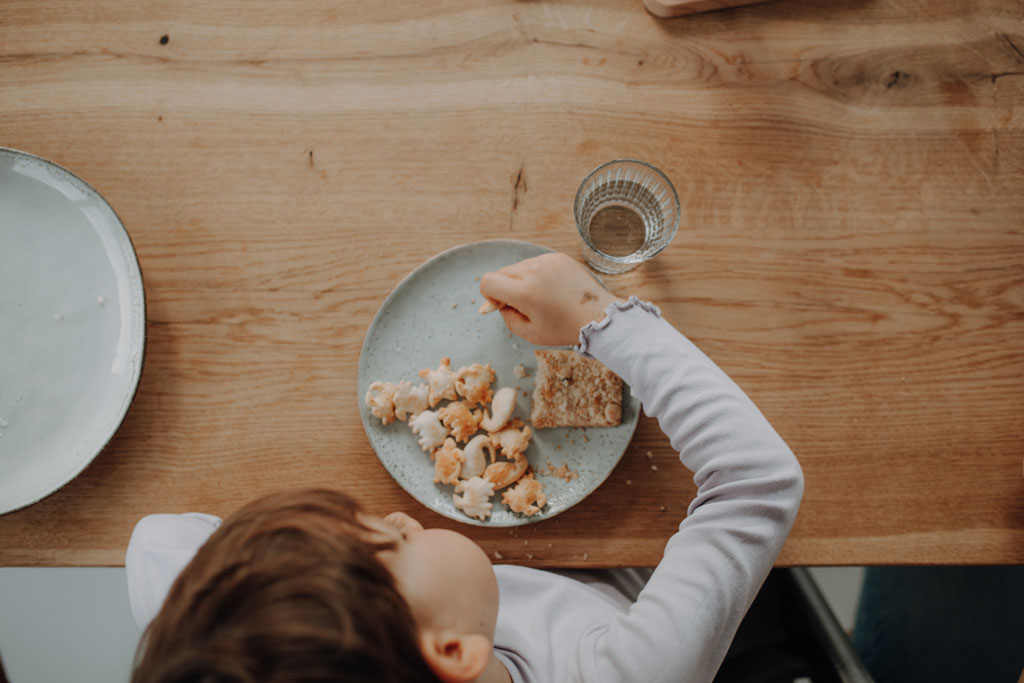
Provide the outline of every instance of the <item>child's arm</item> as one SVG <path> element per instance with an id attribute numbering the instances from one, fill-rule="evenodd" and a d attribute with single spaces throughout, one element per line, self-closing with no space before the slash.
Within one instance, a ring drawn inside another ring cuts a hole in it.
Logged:
<path id="1" fill-rule="evenodd" d="M 793 454 L 743 392 L 693 344 L 662 319 L 656 308 L 633 299 L 608 306 L 609 316 L 599 321 L 593 311 L 579 306 L 589 285 L 584 268 L 564 255 L 550 255 L 515 265 L 516 272 L 490 274 L 481 279 L 481 293 L 516 309 L 512 330 L 537 343 L 570 344 L 577 340 L 558 320 L 586 326 L 578 334 L 581 352 L 599 359 L 626 381 L 650 415 L 655 416 L 684 463 L 693 473 L 698 492 L 676 534 L 668 542 L 663 559 L 629 612 L 585 633 L 580 639 L 575 675 L 585 681 L 709 681 L 714 677 L 742 618 L 767 575 L 793 523 L 803 490 L 802 472 Z"/>

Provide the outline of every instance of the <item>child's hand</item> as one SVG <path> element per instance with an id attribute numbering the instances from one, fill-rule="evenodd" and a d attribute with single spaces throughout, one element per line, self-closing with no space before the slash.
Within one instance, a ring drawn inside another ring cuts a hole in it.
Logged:
<path id="1" fill-rule="evenodd" d="M 562 253 L 550 253 L 525 260 L 484 275 L 480 282 L 480 292 L 499 308 L 508 328 L 515 334 L 534 344 L 561 346 L 578 343 L 580 329 L 590 322 L 603 319 L 606 307 L 617 298 L 602 287 L 581 263 Z"/>

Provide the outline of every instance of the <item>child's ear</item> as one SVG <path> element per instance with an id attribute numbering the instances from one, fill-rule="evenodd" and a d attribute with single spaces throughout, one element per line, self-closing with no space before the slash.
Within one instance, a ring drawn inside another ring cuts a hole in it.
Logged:
<path id="1" fill-rule="evenodd" d="M 447 683 L 467 683 L 476 679 L 484 672 L 490 659 L 493 647 L 491 641 L 481 634 L 459 635 L 449 631 L 420 630 L 420 648 L 425 660 L 438 678 Z"/>

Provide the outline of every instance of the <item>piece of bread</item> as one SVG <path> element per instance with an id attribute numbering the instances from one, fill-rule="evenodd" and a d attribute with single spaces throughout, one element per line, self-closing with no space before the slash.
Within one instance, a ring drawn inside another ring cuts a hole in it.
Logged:
<path id="1" fill-rule="evenodd" d="M 534 386 L 531 415 L 532 426 L 537 429 L 556 427 L 609 427 L 621 424 L 623 387 L 621 379 L 599 361 L 581 356 L 573 350 L 561 349 L 535 350 L 538 365 Z"/>

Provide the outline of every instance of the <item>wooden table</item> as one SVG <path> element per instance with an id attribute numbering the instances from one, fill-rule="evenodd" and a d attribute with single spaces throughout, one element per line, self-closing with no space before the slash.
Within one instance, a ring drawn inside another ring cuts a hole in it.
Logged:
<path id="1" fill-rule="evenodd" d="M 637 0 L 502 2 L 443 0 L 425 3 L 307 2 L 9 2 L 0 3 L 0 143 L 52 159 L 88 179 L 118 211 L 134 241 L 146 283 L 148 342 L 143 378 L 131 412 L 108 448 L 73 483 L 34 506 L 0 518 L 0 565 L 119 565 L 134 522 L 146 513 L 198 510 L 225 515 L 255 496 L 277 489 L 325 484 L 355 491 L 375 513 L 403 509 L 434 525 L 457 528 L 506 561 L 542 566 L 655 565 L 695 490 L 654 420 L 642 418 L 634 442 L 608 481 L 583 503 L 553 520 L 508 531 L 461 526 L 424 509 L 393 483 L 369 447 L 358 416 L 356 366 L 364 331 L 396 281 L 434 254 L 461 243 L 507 236 L 577 253 L 570 206 L 579 181 L 591 168 L 611 158 L 638 157 L 663 169 L 679 188 L 684 221 L 674 244 L 648 266 L 610 280 L 613 289 L 652 300 L 747 391 L 799 456 L 806 474 L 806 496 L 780 565 L 1023 563 L 1024 547 L 1024 12 L 1019 1 L 787 0 L 673 20 L 654 19 Z"/>

